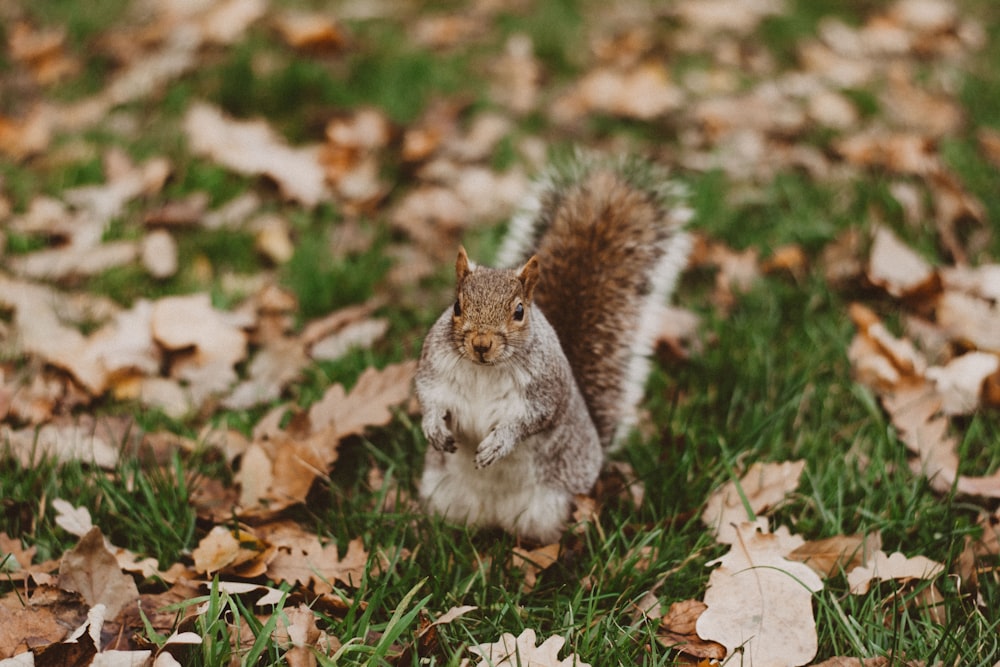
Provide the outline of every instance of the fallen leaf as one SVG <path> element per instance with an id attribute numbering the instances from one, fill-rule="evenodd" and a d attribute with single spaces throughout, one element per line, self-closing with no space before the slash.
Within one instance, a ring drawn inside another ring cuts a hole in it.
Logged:
<path id="1" fill-rule="evenodd" d="M 264 121 L 240 121 L 227 118 L 221 111 L 206 103 L 194 103 L 185 116 L 184 127 L 193 151 L 197 154 L 208 156 L 225 166 L 240 173 L 251 175 L 266 175 L 276 182 L 284 195 L 307 206 L 315 206 L 329 194 L 325 185 L 325 171 L 318 159 L 318 149 L 310 147 L 294 148 L 287 146 Z"/>
<path id="2" fill-rule="evenodd" d="M 356 434 L 361 434 L 368 426 L 384 426 L 393 419 L 389 408 L 407 399 L 410 395 L 412 379 L 416 368 L 416 361 L 408 361 L 387 366 L 381 370 L 369 368 L 364 371 L 351 391 L 347 393 L 340 384 L 332 385 L 320 400 L 309 408 L 309 417 L 313 432 L 332 425 L 337 439 Z"/>
<path id="3" fill-rule="evenodd" d="M 888 556 L 882 551 L 878 549 L 863 566 L 859 566 L 848 572 L 848 583 L 852 594 L 863 594 L 869 591 L 872 581 L 877 580 L 900 580 L 907 581 L 915 579 L 932 579 L 944 571 L 944 566 L 923 556 L 907 557 L 898 551 Z"/>
<path id="4" fill-rule="evenodd" d="M 749 520 L 748 511 L 757 514 L 781 501 L 798 486 L 800 476 L 805 466 L 805 460 L 770 463 L 754 462 L 739 481 L 730 481 L 712 492 L 702 514 L 702 521 L 716 534 L 716 538 L 720 543 L 731 544 L 740 536 L 736 527 Z"/>
<path id="5" fill-rule="evenodd" d="M 947 291 L 938 299 L 936 313 L 938 324 L 955 340 L 976 349 L 1000 354 L 1000 302 L 994 302 L 965 293 L 952 291 Z"/>
<path id="6" fill-rule="evenodd" d="M 557 543 L 540 547 L 529 551 L 519 547 L 514 547 L 511 557 L 511 567 L 522 571 L 524 575 L 524 580 L 522 588 L 523 592 L 529 592 L 534 589 L 539 573 L 552 566 L 558 561 L 561 551 L 561 546 Z"/>
<path id="7" fill-rule="evenodd" d="M 199 404 L 211 395 L 225 392 L 237 381 L 237 375 L 234 366 L 245 358 L 247 351 L 247 336 L 240 326 L 241 320 L 231 314 L 213 309 L 208 294 L 194 294 L 185 296 L 167 297 L 154 303 L 151 326 L 155 340 L 168 350 L 181 351 L 191 349 L 192 353 L 176 358 L 169 371 L 173 376 L 187 382 L 193 403 Z"/>
<path id="8" fill-rule="evenodd" d="M 943 367 L 933 366 L 928 368 L 925 375 L 927 379 L 934 383 L 935 389 L 942 399 L 941 408 L 945 415 L 968 415 L 974 413 L 983 403 L 983 388 L 987 378 L 1000 371 L 1000 355 L 982 352 L 973 351 L 954 358 Z"/>
<path id="9" fill-rule="evenodd" d="M 61 588 L 81 594 L 85 602 L 92 607 L 101 604 L 106 607 L 108 617 L 115 618 L 121 610 L 139 598 L 139 592 L 132 577 L 122 572 L 115 557 L 105 546 L 104 538 L 99 528 L 94 527 L 84 535 L 76 546 L 63 555 L 59 571 L 59 584 Z"/>
<path id="10" fill-rule="evenodd" d="M 326 14 L 295 11 L 286 11 L 274 18 L 275 25 L 284 40 L 294 48 L 308 50 L 333 50 L 340 49 L 346 46 L 348 38 L 343 27 L 333 17 Z"/>
<path id="11" fill-rule="evenodd" d="M 573 654 L 560 661 L 557 656 L 565 642 L 565 638 L 560 636 L 552 636 L 536 647 L 536 633 L 530 629 L 526 629 L 517 637 L 510 633 L 504 633 L 497 642 L 481 644 L 469 647 L 469 651 L 481 659 L 474 667 L 590 667 L 589 663 L 584 663 Z"/>
<path id="12" fill-rule="evenodd" d="M 176 242 L 171 234 L 164 230 L 154 230 L 145 237 L 141 245 L 140 256 L 143 266 L 147 269 L 152 277 L 158 279 L 164 279 L 175 275 L 178 269 L 178 250 Z"/>
<path id="13" fill-rule="evenodd" d="M 94 527 L 89 510 L 85 507 L 75 507 L 69 502 L 59 498 L 52 500 L 52 507 L 56 510 L 55 523 L 68 532 L 79 537 L 83 537 Z"/>
<path id="14" fill-rule="evenodd" d="M 665 647 L 696 658 L 719 661 L 726 657 L 726 648 L 717 642 L 704 640 L 699 637 L 696 630 L 697 620 L 707 608 L 704 602 L 696 600 L 688 600 L 672 603 L 667 613 L 663 615 L 656 633 L 657 641 Z"/>
<path id="15" fill-rule="evenodd" d="M 932 289 L 937 274 L 926 261 L 899 240 L 897 236 L 887 228 L 879 226 L 874 233 L 874 239 L 869 259 L 868 276 L 872 283 L 886 289 L 893 297 L 906 297 Z"/>
<path id="16" fill-rule="evenodd" d="M 200 573 L 233 572 L 249 577 L 258 576 L 266 571 L 268 563 L 274 554 L 274 547 L 259 539 L 251 532 L 242 528 L 230 529 L 223 526 L 215 526 L 198 544 L 192 552 L 195 570 Z"/>
<path id="17" fill-rule="evenodd" d="M 249 366 L 246 379 L 237 384 L 222 402 L 222 406 L 236 410 L 242 410 L 278 399 L 286 387 L 298 378 L 307 365 L 308 360 L 302 345 L 298 340 L 282 338 L 269 342 L 255 354 Z"/>
<path id="18" fill-rule="evenodd" d="M 877 532 L 867 535 L 839 535 L 825 539 L 807 542 L 787 554 L 788 559 L 802 562 L 808 565 L 821 577 L 832 577 L 841 572 L 850 571 L 866 562 L 870 555 L 881 547 L 881 538 Z"/>
<path id="19" fill-rule="evenodd" d="M 745 523 L 740 526 L 730 552 L 711 564 L 720 564 L 711 574 L 704 600 L 708 608 L 696 621 L 697 636 L 722 644 L 730 657 L 739 649 L 743 659 L 759 667 L 788 667 L 807 664 L 815 655 L 818 643 L 812 605 L 813 593 L 823 589 L 823 583 L 813 570 L 804 564 L 788 560 L 781 539 L 774 535 L 762 532 L 753 524 Z"/>

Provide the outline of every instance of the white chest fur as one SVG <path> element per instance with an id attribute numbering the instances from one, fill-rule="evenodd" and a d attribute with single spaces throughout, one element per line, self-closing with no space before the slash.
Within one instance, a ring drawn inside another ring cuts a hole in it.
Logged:
<path id="1" fill-rule="evenodd" d="M 526 402 L 524 386 L 527 381 L 511 366 L 487 366 L 466 360 L 461 360 L 451 368 L 437 385 L 436 390 L 441 393 L 436 397 L 439 405 L 448 411 L 450 422 L 449 426 L 460 447 L 465 446 L 473 451 L 495 426 L 503 421 L 520 418 Z"/>

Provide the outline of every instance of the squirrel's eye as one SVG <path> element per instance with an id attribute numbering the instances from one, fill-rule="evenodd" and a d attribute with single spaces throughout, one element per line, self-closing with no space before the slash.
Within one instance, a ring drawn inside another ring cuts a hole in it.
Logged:
<path id="1" fill-rule="evenodd" d="M 459 317 L 462 313 L 462 309 L 459 301 L 457 300 L 456 300 L 453 307 L 454 316 Z"/>
<path id="2" fill-rule="evenodd" d="M 514 319 L 517 321 L 522 321 L 524 317 L 524 308 L 522 303 L 518 303 L 514 311 Z"/>

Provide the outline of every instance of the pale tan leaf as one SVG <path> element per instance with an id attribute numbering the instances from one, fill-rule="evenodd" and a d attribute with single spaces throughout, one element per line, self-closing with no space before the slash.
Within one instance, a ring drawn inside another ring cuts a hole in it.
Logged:
<path id="1" fill-rule="evenodd" d="M 943 367 L 935 366 L 928 368 L 926 374 L 927 379 L 933 382 L 936 390 L 942 399 L 941 409 L 945 415 L 971 415 L 982 403 L 982 389 L 987 378 L 1000 370 L 1000 358 L 995 354 L 973 351 L 954 358 Z"/>
<path id="2" fill-rule="evenodd" d="M 115 556 L 105 548 L 104 538 L 99 528 L 95 527 L 88 531 L 74 548 L 64 554 L 61 561 L 59 573 L 60 588 L 80 593 L 89 606 L 104 604 L 109 618 L 115 618 L 123 608 L 138 599 L 139 593 L 135 583 L 131 576 L 124 574 L 119 567 Z"/>
<path id="3" fill-rule="evenodd" d="M 588 663 L 581 662 L 573 653 L 563 660 L 558 660 L 558 654 L 565 642 L 565 638 L 558 636 L 549 637 L 540 645 L 536 646 L 536 633 L 530 629 L 526 629 L 517 637 L 510 633 L 504 633 L 497 642 L 472 646 L 468 649 L 481 660 L 476 663 L 476 667 L 591 667 Z"/>
<path id="4" fill-rule="evenodd" d="M 118 447 L 103 435 L 95 432 L 93 423 L 67 424 L 49 422 L 38 428 L 28 427 L 21 429 L 12 429 L 5 424 L 0 424 L 0 437 L 10 446 L 12 454 L 27 465 L 33 465 L 47 456 L 63 462 L 78 460 L 103 468 L 110 469 L 115 467 L 119 459 Z"/>
<path id="5" fill-rule="evenodd" d="M 334 541 L 325 546 L 318 558 L 318 562 L 310 562 L 316 567 L 313 575 L 314 589 L 317 593 L 329 593 L 332 589 L 332 584 L 337 581 L 352 587 L 359 586 L 366 572 L 371 576 L 378 573 L 378 567 L 370 572 L 368 568 L 369 556 L 360 537 L 349 541 L 347 552 L 342 558 Z"/>
<path id="6" fill-rule="evenodd" d="M 1000 302 L 993 302 L 964 293 L 947 290 L 938 301 L 936 313 L 939 325 L 946 330 L 953 339 L 980 350 L 1000 353 Z"/>
<path id="7" fill-rule="evenodd" d="M 754 462 L 738 482 L 730 481 L 714 491 L 709 498 L 702 514 L 702 520 L 716 535 L 716 540 L 731 545 L 738 535 L 735 527 L 749 520 L 748 509 L 756 514 L 779 503 L 798 486 L 799 478 L 805 466 L 805 460 L 771 463 Z"/>
<path id="8" fill-rule="evenodd" d="M 456 606 L 451 608 L 437 618 L 432 625 L 442 625 L 447 624 L 468 613 L 479 608 L 473 605 L 463 605 L 461 606 Z"/>
<path id="9" fill-rule="evenodd" d="M 685 98 L 683 90 L 671 81 L 670 74 L 661 62 L 648 62 L 625 70 L 608 67 L 599 67 L 586 74 L 569 94 L 557 101 L 552 110 L 552 115 L 557 122 L 564 123 L 574 122 L 585 115 L 595 112 L 606 113 L 623 117 L 649 120 L 680 107 Z"/>
<path id="10" fill-rule="evenodd" d="M 374 318 L 362 320 L 348 324 L 337 331 L 313 343 L 309 350 L 309 356 L 316 360 L 332 360 L 339 359 L 355 348 L 367 349 L 384 336 L 389 327 L 389 321 L 384 318 Z"/>
<path id="11" fill-rule="evenodd" d="M 131 241 L 114 241 L 91 246 L 77 246 L 73 245 L 41 250 L 10 259 L 10 265 L 14 273 L 33 279 L 46 280 L 58 280 L 73 276 L 92 276 L 116 267 L 127 265 L 140 257 L 140 245 Z"/>
<path id="12" fill-rule="evenodd" d="M 233 595 L 243 595 L 249 593 L 263 591 L 265 594 L 254 602 L 256 607 L 265 607 L 279 604 L 286 594 L 285 592 L 279 589 L 258 584 L 223 580 L 218 582 L 218 586 L 219 590 Z M 203 607 L 207 607 L 208 603 L 207 601 Z M 204 613 L 203 608 L 199 613 Z"/>
<path id="13" fill-rule="evenodd" d="M 176 242 L 171 234 L 164 229 L 151 231 L 143 240 L 140 251 L 142 264 L 149 272 L 151 276 L 157 279 L 164 279 L 174 275 L 178 269 L 178 250 Z"/>
<path id="14" fill-rule="evenodd" d="M 277 182 L 284 195 L 308 206 L 314 206 L 329 195 L 325 183 L 325 173 L 314 148 L 292 148 L 286 145 L 264 121 L 238 121 L 224 116 L 221 111 L 205 103 L 196 103 L 190 107 L 185 117 L 185 130 L 194 152 L 212 158 L 223 165 L 240 173 L 251 175 L 265 175 Z"/>
<path id="15" fill-rule="evenodd" d="M 789 667 L 807 664 L 815 655 L 818 643 L 812 607 L 813 593 L 824 588 L 821 580 L 807 565 L 785 559 L 781 543 L 776 536 L 760 532 L 753 524 L 743 523 L 730 551 L 717 562 L 720 566 L 711 573 L 704 601 L 708 608 L 696 621 L 698 636 L 723 644 L 731 656 L 740 647 L 744 659 L 759 667 Z"/>
<path id="16" fill-rule="evenodd" d="M 231 409 L 242 410 L 278 399 L 289 384 L 296 380 L 308 363 L 308 359 L 300 341 L 286 338 L 280 338 L 268 342 L 264 347 L 257 352 L 250 364 L 247 378 L 235 386 L 232 391 L 222 402 L 223 406 Z"/>
<path id="17" fill-rule="evenodd" d="M 684 0 L 675 4 L 672 10 L 684 23 L 697 30 L 711 34 L 723 31 L 732 31 L 738 33 L 750 33 L 768 16 L 782 13 L 786 4 L 781 0 L 742 0 L 738 1 L 726 0 Z"/>
<path id="18" fill-rule="evenodd" d="M 187 381 L 193 402 L 199 403 L 210 395 L 226 391 L 237 379 L 234 365 L 245 358 L 247 350 L 247 336 L 240 326 L 243 322 L 235 316 L 214 309 L 207 293 L 162 298 L 153 305 L 152 330 L 155 339 L 168 350 L 194 350 L 191 354 L 177 359 L 171 369 L 172 376 Z"/>
<path id="19" fill-rule="evenodd" d="M 898 551 L 888 556 L 879 549 L 865 565 L 856 567 L 848 573 L 848 581 L 851 593 L 856 594 L 867 593 L 873 580 L 892 580 L 932 579 L 944 571 L 944 566 L 923 556 L 907 557 Z"/>
<path id="20" fill-rule="evenodd" d="M 930 288 L 936 277 L 934 269 L 921 257 L 900 241 L 890 229 L 880 226 L 875 231 L 868 267 L 868 277 L 871 282 L 884 288 L 894 297 L 904 297 Z"/>
<path id="21" fill-rule="evenodd" d="M 90 664 L 91 667 L 145 667 L 151 663 L 152 657 L 152 651 L 148 650 L 137 650 L 133 651 L 117 650 L 106 650 L 98 653 Z"/>
<path id="22" fill-rule="evenodd" d="M 60 498 L 57 498 L 52 501 L 52 505 L 56 512 L 55 522 L 66 531 L 78 537 L 83 537 L 94 527 L 89 510 L 85 507 L 75 507 L 67 501 Z"/>

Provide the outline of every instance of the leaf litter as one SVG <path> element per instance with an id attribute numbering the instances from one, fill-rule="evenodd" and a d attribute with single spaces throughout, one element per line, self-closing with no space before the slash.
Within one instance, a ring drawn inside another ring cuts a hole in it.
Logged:
<path id="1" fill-rule="evenodd" d="M 236 173 L 270 179 L 284 199 L 309 208 L 336 201 L 350 216 L 379 210 L 408 241 L 387 250 L 412 266 L 395 274 L 398 287 L 428 274 L 463 230 L 503 218 L 527 191 L 527 177 L 516 167 L 498 173 L 486 160 L 507 140 L 529 164 L 542 161 L 533 138 L 510 139 L 514 117 L 538 111 L 569 131 L 596 114 L 646 122 L 676 116 L 681 130 L 678 162 L 694 169 L 720 168 L 736 182 L 755 183 L 789 167 L 826 179 L 878 171 L 897 179 L 889 190 L 915 222 L 928 215 L 953 266 L 932 266 L 884 226 L 874 226 L 866 262 L 856 238 L 831 266 L 858 265 L 830 283 L 856 280 L 881 290 L 907 310 L 904 336 L 894 335 L 873 310 L 859 304 L 850 311 L 858 331 L 848 356 L 858 379 L 875 393 L 913 456 L 913 468 L 942 493 L 998 498 L 996 475 L 966 475 L 957 456 L 958 417 L 1000 404 L 998 267 L 968 265 L 975 248 L 960 241 L 960 225 L 985 226 L 985 209 L 941 159 L 936 142 L 959 124 L 961 111 L 946 89 L 925 90 L 913 63 L 920 59 L 964 58 L 983 43 L 983 32 L 947 2 L 899 0 L 854 25 L 827 18 L 799 44 L 797 69 L 778 72 L 770 58 L 739 46 L 765 19 L 786 9 L 780 0 L 681 2 L 666 12 L 678 23 L 677 50 L 714 56 L 679 78 L 659 60 L 642 16 L 620 34 L 593 36 L 593 61 L 579 78 L 545 94 L 546 68 L 527 34 L 512 35 L 491 70 L 491 95 L 505 113 L 471 110 L 467 102 L 432 103 L 421 119 L 400 128 L 374 107 L 332 117 L 315 144 L 291 145 L 264 119 L 236 119 L 204 101 L 188 104 L 183 137 L 193 153 Z M 344 604 L 340 591 L 387 569 L 396 555 L 355 537 L 345 548 L 280 519 L 283 509 L 306 502 L 310 487 L 336 464 L 340 440 L 390 422 L 394 410 L 408 399 L 413 362 L 366 370 L 350 392 L 335 383 L 307 410 L 283 400 L 309 364 L 376 342 L 388 330 L 367 305 L 354 306 L 295 330 L 283 322 L 296 306 L 268 307 L 265 286 L 235 310 L 218 309 L 206 292 L 138 301 L 125 308 L 72 289 L 79 280 L 111 268 L 139 264 L 157 281 L 179 273 L 176 237 L 181 227 L 252 229 L 261 256 L 278 265 L 288 261 L 294 242 L 287 219 L 264 214 L 258 194 L 249 191 L 210 211 L 204 195 L 162 206 L 156 203 L 178 166 L 161 157 L 137 164 L 116 148 L 104 155 L 104 182 L 32 199 L 21 213 L 0 205 L 8 230 L 43 240 L 41 249 L 4 257 L 0 301 L 13 316 L 4 348 L 39 364 L 29 383 L 3 369 L 4 436 L 26 466 L 40 454 L 114 469 L 119 453 L 122 422 L 102 418 L 69 422 L 60 415 L 110 397 L 156 407 L 178 418 L 223 407 L 236 410 L 271 404 L 250 438 L 206 436 L 235 466 L 235 487 L 197 508 L 209 526 L 188 560 L 162 572 L 103 539 L 86 510 L 55 500 L 56 524 L 81 539 L 61 560 L 34 564 L 35 551 L 1 532 L 5 574 L 34 582 L 30 604 L 4 617 L 3 632 L 17 628 L 9 643 L 46 664 L 48 651 L 18 643 L 27 633 L 60 643 L 75 626 L 78 644 L 48 644 L 91 664 L 178 664 L 167 645 L 199 641 L 192 633 L 174 633 L 159 651 L 116 651 L 101 633 L 153 598 L 137 589 L 131 572 L 169 582 L 175 603 L 204 593 L 203 575 L 225 573 L 220 590 L 274 603 L 281 591 L 248 580 L 264 577 L 309 591 L 313 604 Z M 859 594 L 878 579 L 932 579 L 943 567 L 923 557 L 883 553 L 877 536 L 839 536 L 807 543 L 783 527 L 771 532 L 766 516 L 797 486 L 805 461 L 753 466 L 709 498 L 702 519 L 730 549 L 716 564 L 704 601 L 675 602 L 661 618 L 661 642 L 700 659 L 724 660 L 739 648 L 758 664 L 805 664 L 816 651 L 810 599 L 824 579 L 844 573 Z M 139 41 L 114 28 L 105 36 L 120 64 L 102 91 L 73 105 L 36 104 L 19 117 L 0 116 L 0 150 L 17 162 L 46 153 L 58 133 L 92 127 L 118 106 L 146 98 L 191 71 L 208 51 L 241 41 L 250 27 L 266 18 L 291 47 L 310 54 L 359 48 L 337 15 L 278 13 L 260 0 L 229 0 L 213 4 L 148 3 L 152 19 Z M 797 245 L 774 249 L 767 260 L 704 238 L 692 264 L 717 271 L 713 304 L 724 316 L 765 271 L 801 276 L 807 260 Z M 80 71 L 62 29 L 44 30 L 22 23 L 11 32 L 10 55 L 41 86 L 65 80 Z M 468 649 L 483 664 L 585 665 L 575 654 L 557 658 L 566 640 L 557 634 L 541 642 L 530 628 Z M 469 17 L 425 17 L 412 28 L 413 39 L 437 50 L 480 38 L 493 17 L 487 3 Z M 315 612 L 302 605 L 284 608 L 280 634 L 290 664 L 313 646 L 332 656 L 341 644 L 317 628 Z M 984 539 L 967 541 L 960 572 L 967 581 L 991 569 L 983 560 L 996 553 L 996 517 L 983 513 Z M 565 554 L 557 544 L 513 551 L 510 567 L 523 568 L 526 591 Z M 143 239 L 104 239 L 111 222 L 135 207 L 145 209 Z M 394 200 L 381 173 L 395 159 L 412 170 L 414 186 Z M 875 87 L 882 114 L 869 120 L 840 89 Z M 686 317 L 686 328 L 664 330 L 664 343 L 687 355 L 683 341 L 696 339 L 697 317 Z M 820 151 L 800 140 L 818 126 L 836 136 Z M 978 138 L 988 158 L 997 162 L 997 138 L 984 129 Z M 761 74 L 764 83 L 737 87 L 733 72 Z M 596 504 L 581 527 L 598 523 Z M 441 625 L 473 609 L 439 616 Z"/>

